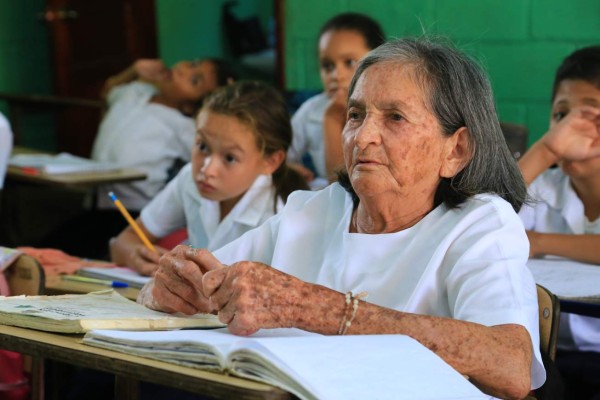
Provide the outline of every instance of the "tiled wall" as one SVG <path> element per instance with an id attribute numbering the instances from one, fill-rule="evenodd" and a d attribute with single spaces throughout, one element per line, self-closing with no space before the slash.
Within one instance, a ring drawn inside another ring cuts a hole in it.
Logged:
<path id="1" fill-rule="evenodd" d="M 500 120 L 524 124 L 530 128 L 530 143 L 546 131 L 548 123 L 550 93 L 554 71 L 564 57 L 579 47 L 600 43 L 600 0 L 575 0 L 568 2 L 561 0 L 336 0 L 285 0 L 285 17 L 286 21 L 285 38 L 286 85 L 288 89 L 320 89 L 316 53 L 317 33 L 322 23 L 337 13 L 345 11 L 356 11 L 366 13 L 379 21 L 389 37 L 413 36 L 423 33 L 447 36 L 460 47 L 479 60 L 489 73 L 495 93 Z"/>

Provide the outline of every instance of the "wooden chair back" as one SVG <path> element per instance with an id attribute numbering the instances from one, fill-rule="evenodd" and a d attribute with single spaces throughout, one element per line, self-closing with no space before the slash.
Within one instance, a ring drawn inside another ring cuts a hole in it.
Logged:
<path id="1" fill-rule="evenodd" d="M 45 288 L 45 275 L 42 267 L 37 260 L 30 256 L 24 254 L 19 256 L 15 262 L 11 265 L 5 273 L 10 291 L 11 295 L 40 295 L 44 294 Z"/>
<path id="2" fill-rule="evenodd" d="M 558 333 L 560 308 L 560 304 L 557 296 L 544 287 L 538 284 L 537 286 L 537 290 L 539 309 L 539 320 L 540 342 L 541 351 L 545 353 L 549 356 L 551 360 L 555 361 Z"/>
<path id="3" fill-rule="evenodd" d="M 45 291 L 45 274 L 43 268 L 37 260 L 28 255 L 21 254 L 5 272 L 5 274 L 11 295 L 43 295 Z M 44 396 L 43 365 L 43 359 L 37 357 L 25 356 L 23 360 L 24 362 L 24 368 L 31 376 L 31 389 L 30 398 L 33 400 L 43 400 Z"/>

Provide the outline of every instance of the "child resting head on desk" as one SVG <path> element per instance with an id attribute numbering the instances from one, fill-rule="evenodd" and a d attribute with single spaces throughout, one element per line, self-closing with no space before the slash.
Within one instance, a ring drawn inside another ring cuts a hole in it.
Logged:
<path id="1" fill-rule="evenodd" d="M 280 209 L 290 193 L 295 190 L 308 188 L 303 178 L 288 167 L 285 161 L 287 151 L 292 139 L 292 133 L 289 116 L 284 98 L 277 90 L 264 83 L 248 81 L 243 81 L 219 89 L 208 97 L 196 119 L 197 134 L 192 153 L 192 160 L 142 211 L 137 221 L 139 227 L 151 243 L 183 227 L 187 227 L 190 245 L 213 250 L 223 246 L 249 230 L 260 225 Z M 110 243 L 111 259 L 118 264 L 133 267 L 142 274 L 151 275 L 157 267 L 159 258 L 166 250 L 157 246 L 155 251 L 150 250 L 132 227 L 127 227 Z"/>
<path id="2" fill-rule="evenodd" d="M 539 257 L 549 255 L 564 257 L 588 263 L 600 264 L 600 153 L 600 45 L 580 49 L 565 58 L 556 73 L 552 95 L 552 105 L 549 130 L 531 147 L 519 161 L 519 165 L 529 189 L 531 202 L 523 206 L 519 214 L 524 223 L 530 243 L 530 257 Z M 600 319 L 590 318 L 572 314 L 561 314 L 559 348 L 600 352 Z M 548 168 L 556 163 L 559 168 Z"/>
<path id="3" fill-rule="evenodd" d="M 109 239 L 119 234 L 128 225 L 108 195 L 111 191 L 134 216 L 157 195 L 184 164 L 190 161 L 190 149 L 194 142 L 195 129 L 192 114 L 199 108 L 202 100 L 215 88 L 232 82 L 233 77 L 227 64 L 217 59 L 206 59 L 199 61 L 182 61 L 167 69 L 161 60 L 142 59 L 135 62 L 131 67 L 107 80 L 104 90 L 109 108 L 102 121 L 92 151 L 92 158 L 97 161 L 133 168 L 146 174 L 146 179 L 127 183 L 104 184 L 97 188 L 96 207 L 67 221 L 34 245 L 38 247 L 58 248 L 70 254 L 88 258 L 103 259 L 108 258 L 107 243 Z"/>
<path id="4" fill-rule="evenodd" d="M 194 139 L 194 122 L 192 116 L 199 108 L 204 98 L 216 88 L 233 82 L 233 75 L 228 65 L 218 59 L 206 59 L 198 61 L 182 61 L 167 69 L 161 60 L 143 59 L 135 62 L 133 66 L 107 80 L 103 91 L 109 106 L 108 111 L 102 121 L 92 151 L 92 159 L 99 161 L 113 163 L 138 169 L 148 175 L 145 180 L 124 184 L 104 185 L 98 192 L 98 209 L 115 209 L 107 194 L 110 190 L 115 193 L 128 209 L 139 211 L 165 186 L 169 178 L 169 171 L 177 162 L 189 162 L 189 149 Z"/>
<path id="5" fill-rule="evenodd" d="M 315 168 L 318 180 L 313 181 L 310 186 L 319 187 L 328 180 L 335 179 L 336 169 L 343 167 L 342 144 L 341 133 L 346 121 L 346 106 L 349 85 L 359 60 L 371 50 L 377 47 L 385 41 L 384 32 L 377 22 L 366 15 L 351 12 L 336 15 L 322 26 L 319 34 L 318 51 L 320 74 L 324 92 L 308 99 L 293 116 L 292 125 L 294 132 L 294 139 L 288 154 L 289 162 L 309 181 L 314 180 L 313 172 L 301 164 L 302 158 L 307 152 Z"/>

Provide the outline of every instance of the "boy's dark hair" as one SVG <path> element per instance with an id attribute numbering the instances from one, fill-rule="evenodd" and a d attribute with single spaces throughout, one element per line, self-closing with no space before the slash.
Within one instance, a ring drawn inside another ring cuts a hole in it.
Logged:
<path id="1" fill-rule="evenodd" d="M 555 78 L 552 91 L 552 101 L 554 101 L 559 85 L 565 80 L 583 80 L 595 86 L 600 89 L 600 46 L 596 45 L 583 48 L 577 50 L 566 57 L 558 68 L 556 72 Z"/>
<path id="2" fill-rule="evenodd" d="M 265 83 L 257 81 L 241 81 L 218 88 L 206 97 L 202 109 L 233 117 L 251 129 L 255 136 L 257 147 L 262 151 L 263 155 L 270 155 L 278 151 L 283 151 L 286 155 L 292 140 L 292 128 L 286 102 L 280 91 Z M 276 188 L 276 193 L 285 203 L 289 194 L 296 190 L 308 190 L 309 188 L 305 180 L 294 170 L 289 168 L 285 160 L 272 175 L 273 183 Z M 275 198 L 274 208 L 277 203 Z"/>
<path id="3" fill-rule="evenodd" d="M 230 64 L 226 61 L 222 59 L 214 58 L 205 58 L 201 61 L 209 62 L 214 66 L 216 77 L 217 87 L 221 87 L 227 85 L 236 80 L 236 77 Z M 196 115 L 201 108 L 205 99 L 209 95 L 207 94 L 196 101 L 192 103 L 190 110 L 181 110 L 181 112 L 188 116 L 192 117 Z"/>
<path id="4" fill-rule="evenodd" d="M 213 58 L 206 58 L 205 60 L 212 63 L 215 68 L 215 71 L 217 79 L 217 83 L 218 87 L 227 85 L 231 81 L 235 81 L 236 77 L 234 72 L 230 64 L 223 59 Z"/>
<path id="5" fill-rule="evenodd" d="M 385 35 L 381 27 L 378 22 L 366 15 L 352 12 L 348 12 L 339 14 L 328 20 L 321 28 L 319 34 L 319 38 L 325 33 L 329 31 L 349 30 L 358 32 L 364 37 L 366 44 L 369 49 L 373 49 L 385 42 Z"/>

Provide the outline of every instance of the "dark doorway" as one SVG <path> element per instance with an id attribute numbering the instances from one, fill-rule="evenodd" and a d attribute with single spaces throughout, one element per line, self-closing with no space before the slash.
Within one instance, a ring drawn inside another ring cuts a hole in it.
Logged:
<path id="1" fill-rule="evenodd" d="M 86 99 L 99 99 L 99 94 L 104 81 L 110 76 L 124 69 L 139 58 L 157 58 L 155 0 L 46 0 L 46 9 L 39 15 L 48 25 L 53 57 L 55 92 L 55 96 Z M 57 115 L 56 139 L 58 150 L 89 157 L 103 109 L 92 107 L 67 107 Z"/>

